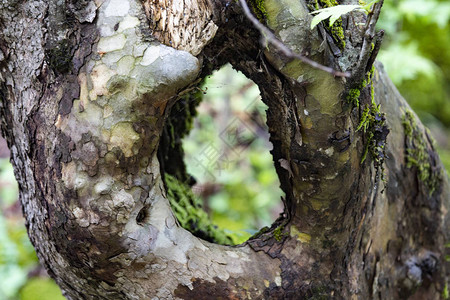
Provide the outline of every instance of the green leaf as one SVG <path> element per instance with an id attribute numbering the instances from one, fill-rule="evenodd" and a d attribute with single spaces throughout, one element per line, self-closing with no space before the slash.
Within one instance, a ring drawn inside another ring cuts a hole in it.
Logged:
<path id="1" fill-rule="evenodd" d="M 362 6 L 360 5 L 339 5 L 331 7 L 330 7 L 311 12 L 311 14 L 317 14 L 317 15 L 313 17 L 311 24 L 311 29 L 318 25 L 317 24 L 326 19 L 330 18 L 330 26 L 332 26 L 336 20 L 342 16 L 343 15 L 355 10 L 362 10 Z"/>
<path id="2" fill-rule="evenodd" d="M 375 3 L 379 2 L 379 0 L 374 0 L 372 1 L 367 4 L 362 6 L 362 8 L 368 12 L 370 11 L 372 5 L 377 4 Z"/>

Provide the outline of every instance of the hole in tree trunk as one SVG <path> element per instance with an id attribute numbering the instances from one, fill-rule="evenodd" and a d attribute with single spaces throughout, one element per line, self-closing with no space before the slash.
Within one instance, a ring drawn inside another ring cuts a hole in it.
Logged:
<path id="1" fill-rule="evenodd" d="M 147 221 L 148 217 L 149 217 L 148 212 L 149 207 L 148 206 L 144 206 L 139 212 L 136 218 L 136 223 L 140 225 L 141 225 Z"/>
<path id="2" fill-rule="evenodd" d="M 173 209 L 181 225 L 197 236 L 206 240 L 222 244 L 238 244 L 244 242 L 261 228 L 271 224 L 284 209 L 280 197 L 284 194 L 279 187 L 279 181 L 269 152 L 272 148 L 266 123 L 265 111 L 267 107 L 260 99 L 258 87 L 241 73 L 234 70 L 228 65 L 206 79 L 201 89 L 182 98 L 173 106 L 162 136 L 158 153 L 167 192 Z"/>

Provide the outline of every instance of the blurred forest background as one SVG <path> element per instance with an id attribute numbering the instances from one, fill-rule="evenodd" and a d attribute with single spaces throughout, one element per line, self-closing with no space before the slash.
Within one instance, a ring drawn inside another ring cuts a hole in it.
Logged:
<path id="1" fill-rule="evenodd" d="M 192 191 L 202 199 L 205 209 L 216 224 L 228 232 L 236 243 L 243 242 L 260 228 L 271 224 L 282 210 L 280 198 L 282 194 L 269 151 L 271 147 L 265 123 L 265 105 L 260 101 L 258 88 L 243 75 L 226 66 L 208 78 L 202 88 L 204 94 L 190 135 L 184 140 L 185 158 L 189 171 L 195 178 L 197 182 Z M 394 83 L 435 137 L 441 157 L 447 169 L 450 170 L 450 2 L 446 0 L 386 0 L 378 26 L 386 31 L 384 43 L 379 56 Z M 53 300 L 63 298 L 59 289 L 46 275 L 45 271 L 39 264 L 33 248 L 28 239 L 17 197 L 18 192 L 4 139 L 0 141 L 0 299 Z"/>

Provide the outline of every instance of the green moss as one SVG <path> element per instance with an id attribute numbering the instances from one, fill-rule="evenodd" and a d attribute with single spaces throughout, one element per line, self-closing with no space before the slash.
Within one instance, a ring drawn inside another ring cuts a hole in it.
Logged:
<path id="1" fill-rule="evenodd" d="M 347 97 L 347 101 L 357 107 L 359 107 L 359 103 L 360 91 L 359 89 L 351 89 L 348 94 Z"/>
<path id="2" fill-rule="evenodd" d="M 188 93 L 179 98 L 171 109 L 170 114 L 165 123 L 158 150 L 158 155 L 163 173 L 168 173 L 182 181 L 191 183 L 189 180 L 190 177 L 186 170 L 184 160 L 184 153 L 182 145 L 182 140 L 190 131 L 193 125 L 194 119 L 196 115 L 196 108 L 201 101 L 202 97 L 202 92 L 197 92 L 195 93 Z"/>
<path id="3" fill-rule="evenodd" d="M 190 186 L 195 183 L 195 179 L 187 173 L 186 167 L 184 161 L 184 154 L 182 144 L 182 140 L 190 131 L 193 125 L 197 105 L 201 102 L 202 96 L 202 91 L 194 93 L 187 93 L 178 99 L 171 109 L 170 113 L 165 123 L 164 129 L 159 142 L 158 155 L 165 185 L 169 201 L 174 212 L 181 226 L 197 236 L 205 240 L 221 244 L 235 244 L 234 240 L 222 230 L 213 225 L 208 215 L 202 208 L 202 202 L 191 190 Z"/>
<path id="4" fill-rule="evenodd" d="M 374 104 L 366 106 L 361 117 L 360 123 L 357 128 L 357 131 L 362 129 L 366 135 L 366 139 L 365 150 L 360 163 L 363 163 L 367 157 L 367 154 L 370 154 L 374 162 L 375 167 L 379 167 L 383 168 L 383 165 L 385 157 L 385 151 L 386 139 L 389 132 L 386 123 L 385 114 L 380 111 L 380 105 L 372 105 Z M 382 175 L 383 178 L 384 171 Z"/>
<path id="5" fill-rule="evenodd" d="M 357 132 L 358 131 L 362 128 L 364 133 L 365 132 L 366 132 L 369 125 L 369 116 L 370 108 L 366 106 L 360 119 L 360 123 L 357 128 Z"/>
<path id="6" fill-rule="evenodd" d="M 369 153 L 376 168 L 381 168 L 381 179 L 384 180 L 384 162 L 386 155 L 385 153 L 386 139 L 390 129 L 387 128 L 385 114 L 380 111 L 380 106 L 375 103 L 374 85 L 372 83 L 372 78 L 375 71 L 375 67 L 373 67 L 366 75 L 364 80 L 359 84 L 358 88 L 350 89 L 347 93 L 346 100 L 354 106 L 359 107 L 359 103 L 360 91 L 370 85 L 370 103 L 366 105 L 361 115 L 359 124 L 358 125 L 356 131 L 362 130 L 366 138 L 364 152 L 361 159 L 361 163 L 364 163 Z"/>
<path id="7" fill-rule="evenodd" d="M 365 77 L 361 84 L 359 86 L 360 89 L 362 89 L 372 83 L 372 79 L 375 71 L 375 66 L 372 66 L 371 70 L 367 72 Z M 372 104 L 375 104 L 374 99 L 374 87 L 375 86 L 371 85 L 371 92 Z"/>
<path id="8" fill-rule="evenodd" d="M 283 232 L 283 231 L 285 227 L 285 223 L 281 223 L 283 224 L 277 226 L 271 233 L 269 233 L 271 230 L 272 229 L 266 226 L 264 227 L 258 232 L 248 239 L 250 240 L 254 239 L 259 238 L 265 234 L 273 236 L 274 237 L 276 241 L 280 242 L 282 241 L 284 237 L 288 236 L 290 234 L 287 232 Z M 275 224 L 273 224 L 272 227 L 275 226 Z"/>
<path id="9" fill-rule="evenodd" d="M 375 98 L 374 86 L 375 85 L 371 84 L 371 101 L 372 105 L 375 105 L 375 100 L 374 96 Z"/>
<path id="10" fill-rule="evenodd" d="M 249 238 L 249 240 L 259 238 L 261 235 L 270 231 L 270 228 L 268 226 L 264 226 L 264 227 L 259 230 L 259 231 Z"/>
<path id="11" fill-rule="evenodd" d="M 442 169 L 440 167 L 436 166 L 430 152 L 434 151 L 432 147 L 428 147 L 424 138 L 425 136 L 418 128 L 414 115 L 411 111 L 406 111 L 403 117 L 402 123 L 404 128 L 406 140 L 406 159 L 407 167 L 410 168 L 415 167 L 417 170 L 417 177 L 424 185 L 429 194 L 432 195 L 436 190 L 442 181 L 443 173 Z"/>
<path id="12" fill-rule="evenodd" d="M 345 40 L 344 31 L 342 25 L 342 18 L 338 18 L 331 27 L 328 22 L 324 23 L 326 29 L 330 34 L 341 50 L 345 49 Z M 317 10 L 321 8 L 325 8 L 339 5 L 338 1 L 334 0 L 308 0 L 308 6 L 311 11 Z"/>
<path id="13" fill-rule="evenodd" d="M 339 5 L 338 1 L 336 0 L 319 0 L 320 4 L 322 4 L 323 7 L 330 7 Z"/>
<path id="14" fill-rule="evenodd" d="M 344 49 L 346 44 L 345 41 L 344 31 L 342 25 L 342 18 L 339 18 L 330 28 L 331 34 L 334 39 L 337 43 L 340 49 Z"/>
<path id="15" fill-rule="evenodd" d="M 279 242 L 283 240 L 284 237 L 288 235 L 288 233 L 284 232 L 283 231 L 284 227 L 285 226 L 281 225 L 277 227 L 276 227 L 274 231 L 273 230 L 273 235 L 275 239 Z"/>
<path id="16" fill-rule="evenodd" d="M 449 295 L 448 283 L 446 283 L 444 287 L 444 289 L 442 293 L 443 300 L 444 299 L 446 300 L 449 299 L 450 296 Z"/>
<path id="17" fill-rule="evenodd" d="M 267 17 L 267 12 L 265 6 L 264 0 L 249 0 L 248 3 L 250 6 L 252 10 L 260 22 L 264 22 L 264 21 Z"/>
<path id="18" fill-rule="evenodd" d="M 407 111 L 404 115 L 402 120 L 402 124 L 404 129 L 405 135 L 407 138 L 411 138 L 413 137 L 414 129 L 417 126 L 416 123 L 415 119 L 411 111 Z"/>
<path id="19" fill-rule="evenodd" d="M 195 196 L 188 185 L 179 181 L 173 176 L 166 173 L 164 176 L 164 181 L 166 185 L 168 198 L 174 213 L 181 226 L 195 235 L 208 241 L 223 244 L 234 244 L 232 238 L 223 231 L 213 225 L 208 215 L 202 208 L 202 203 L 200 199 Z"/>

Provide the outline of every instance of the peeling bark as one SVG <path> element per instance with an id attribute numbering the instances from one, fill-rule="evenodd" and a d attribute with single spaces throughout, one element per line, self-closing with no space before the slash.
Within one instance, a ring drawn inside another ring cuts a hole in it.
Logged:
<path id="1" fill-rule="evenodd" d="M 69 299 L 210 299 L 211 295 L 228 299 L 301 299 L 316 297 L 347 299 L 439 299 L 449 276 L 444 256 L 449 238 L 449 185 L 433 146 L 419 121 L 415 122 L 413 130 L 423 140 L 432 175 L 438 181 L 432 193 L 421 182 L 420 169 L 408 163 L 408 149 L 418 146 L 409 140 L 403 117 L 409 108 L 388 78 L 381 65 L 377 64 L 372 82 L 362 88 L 358 108 L 345 100 L 347 81 L 285 57 L 270 47 L 261 46 L 259 33 L 248 22 L 236 2 L 202 1 L 157 1 L 117 0 L 68 2 L 8 0 L 0 4 L 0 65 L 2 132 L 8 142 L 21 192 L 20 197 L 30 238 L 41 261 Z M 179 96 L 193 88 L 203 77 L 228 62 L 259 85 L 263 100 L 268 106 L 268 123 L 275 167 L 286 195 L 284 213 L 269 230 L 237 247 L 216 245 L 197 238 L 179 226 L 170 208 L 162 180 L 157 152 L 165 121 Z M 345 23 L 346 47 L 338 54 L 325 29 L 310 31 L 307 3 L 303 1 L 266 0 L 267 24 L 279 39 L 293 50 L 333 68 L 350 71 L 357 65 L 362 33 L 350 19 Z M 387 139 L 384 183 L 369 158 L 361 164 L 367 137 L 357 129 L 365 105 L 370 104 L 372 94 L 386 116 L 390 132 Z"/>
<path id="2" fill-rule="evenodd" d="M 187 51 L 194 55 L 198 55 L 202 50 L 206 44 L 210 42 L 215 35 L 218 27 L 213 20 L 213 7 L 209 0 L 191 1 L 153 0 L 143 1 L 146 14 L 148 17 L 152 34 L 161 42 L 176 49 Z"/>

